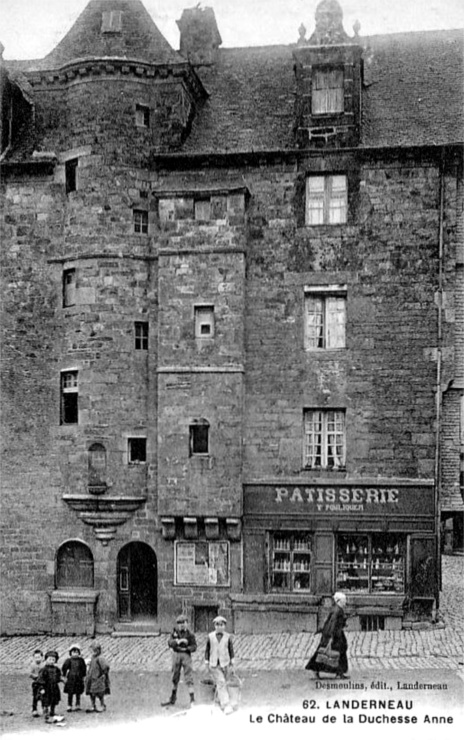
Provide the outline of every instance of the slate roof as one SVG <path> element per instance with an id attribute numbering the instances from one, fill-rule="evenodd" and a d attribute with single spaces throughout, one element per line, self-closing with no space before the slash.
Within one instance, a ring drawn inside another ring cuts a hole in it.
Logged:
<path id="1" fill-rule="evenodd" d="M 360 40 L 364 48 L 364 82 L 362 96 L 362 123 L 361 146 L 393 146 L 426 145 L 462 142 L 464 129 L 463 84 L 463 32 L 458 30 L 408 33 L 367 37 Z M 273 46 L 220 50 L 216 68 L 199 68 L 199 74 L 210 96 L 195 121 L 190 135 L 183 148 L 185 152 L 235 151 L 289 149 L 294 147 L 293 127 L 294 123 L 295 81 L 293 70 L 292 46 Z"/>
<path id="2" fill-rule="evenodd" d="M 372 36 L 358 39 L 363 48 L 364 68 L 362 98 L 361 146 L 376 147 L 435 145 L 462 142 L 464 129 L 463 79 L 464 75 L 463 47 L 464 35 L 462 29 Z M 220 49 L 214 66 L 197 66 L 196 70 L 210 96 L 197 112 L 190 134 L 180 150 L 184 153 L 209 153 L 287 150 L 295 148 L 294 119 L 296 89 L 292 55 L 295 45 Z M 101 34 L 102 11 L 109 7 L 105 0 L 91 0 L 69 32 L 52 52 L 42 60 L 30 62 L 6 62 L 7 69 L 26 71 L 57 68 L 77 58 L 115 56 L 125 56 L 160 64 L 183 63 L 183 57 L 171 47 L 161 34 L 140 0 L 112 0 L 110 8 L 123 10 L 123 34 Z"/>
<path id="3" fill-rule="evenodd" d="M 174 51 L 157 27 L 152 18 L 140 0 L 113 0 L 110 4 L 105 0 L 91 0 L 64 38 L 34 69 L 56 69 L 75 59 L 102 57 L 126 57 L 132 59 L 140 59 L 151 63 L 168 64 L 185 61 L 178 52 Z M 101 33 L 102 21 L 102 13 L 110 10 L 115 11 L 122 11 L 122 33 Z"/>

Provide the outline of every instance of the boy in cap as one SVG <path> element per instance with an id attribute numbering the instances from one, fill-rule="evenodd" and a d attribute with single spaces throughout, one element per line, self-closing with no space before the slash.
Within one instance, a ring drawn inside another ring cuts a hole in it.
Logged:
<path id="1" fill-rule="evenodd" d="M 205 652 L 205 662 L 208 666 L 213 679 L 216 685 L 217 692 L 220 705 L 225 714 L 229 714 L 233 712 L 228 690 L 227 683 L 230 671 L 234 664 L 234 649 L 231 635 L 225 630 L 227 621 L 224 616 L 218 616 L 213 621 L 215 630 L 208 635 Z"/>
<path id="2" fill-rule="evenodd" d="M 194 705 L 194 685 L 191 654 L 196 651 L 197 647 L 196 639 L 194 633 L 187 628 L 187 617 L 182 614 L 177 617 L 175 626 L 168 641 L 168 644 L 172 651 L 172 689 L 170 698 L 166 701 L 162 702 L 162 706 L 168 706 L 176 704 L 177 694 L 177 690 L 182 668 L 184 672 L 184 679 L 189 691 L 190 699 L 190 706 Z"/>

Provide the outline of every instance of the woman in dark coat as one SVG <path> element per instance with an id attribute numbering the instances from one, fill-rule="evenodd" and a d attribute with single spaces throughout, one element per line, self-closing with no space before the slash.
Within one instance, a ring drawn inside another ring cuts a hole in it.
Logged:
<path id="1" fill-rule="evenodd" d="M 86 665 L 84 660 L 81 656 L 81 650 L 79 645 L 75 644 L 70 647 L 69 653 L 70 657 L 65 660 L 62 667 L 62 672 L 63 676 L 66 680 L 64 691 L 68 696 L 68 712 L 73 711 L 73 696 L 75 696 L 75 711 L 80 711 L 80 698 L 84 691 L 84 680 L 86 673 Z"/>
<path id="2" fill-rule="evenodd" d="M 306 668 L 315 672 L 316 678 L 319 678 L 319 672 L 334 673 L 338 677 L 343 678 L 347 678 L 346 673 L 348 671 L 347 648 L 347 641 L 343 629 L 346 623 L 346 619 L 344 611 L 346 604 L 346 596 L 340 592 L 336 592 L 333 598 L 334 604 L 321 630 L 321 638 L 320 643 L 316 651 L 306 666 Z M 329 646 L 340 654 L 337 666 L 331 667 L 324 663 L 322 658 L 318 654 L 321 648 L 327 647 Z"/>

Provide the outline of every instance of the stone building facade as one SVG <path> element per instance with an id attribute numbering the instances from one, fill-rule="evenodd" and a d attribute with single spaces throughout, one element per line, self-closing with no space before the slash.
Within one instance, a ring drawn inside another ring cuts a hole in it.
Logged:
<path id="1" fill-rule="evenodd" d="M 91 0 L 70 31 L 49 56 L 34 62 L 1 61 L 2 267 L 3 284 L 2 633 L 84 633 L 168 629 L 177 611 L 186 610 L 196 630 L 206 630 L 219 610 L 239 631 L 314 630 L 324 617 L 333 590 L 346 590 L 353 629 L 405 628 L 414 619 L 432 618 L 439 603 L 441 538 L 448 548 L 462 546 L 463 392 L 462 100 L 462 33 L 449 31 L 370 37 L 348 36 L 337 0 L 324 0 L 316 7 L 314 32 L 287 46 L 224 49 L 212 9 L 186 9 L 180 20 L 180 53 L 170 47 L 139 0 Z"/>

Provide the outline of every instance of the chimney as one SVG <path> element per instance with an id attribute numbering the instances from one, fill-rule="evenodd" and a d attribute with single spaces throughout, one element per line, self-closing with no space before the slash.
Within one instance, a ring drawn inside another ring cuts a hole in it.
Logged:
<path id="1" fill-rule="evenodd" d="M 180 30 L 180 51 L 181 55 L 188 59 L 191 64 L 196 66 L 205 65 L 211 66 L 216 61 L 218 49 L 222 42 L 217 25 L 214 11 L 211 7 L 200 8 L 199 5 L 194 8 L 184 9 L 181 17 L 177 24 Z"/>

